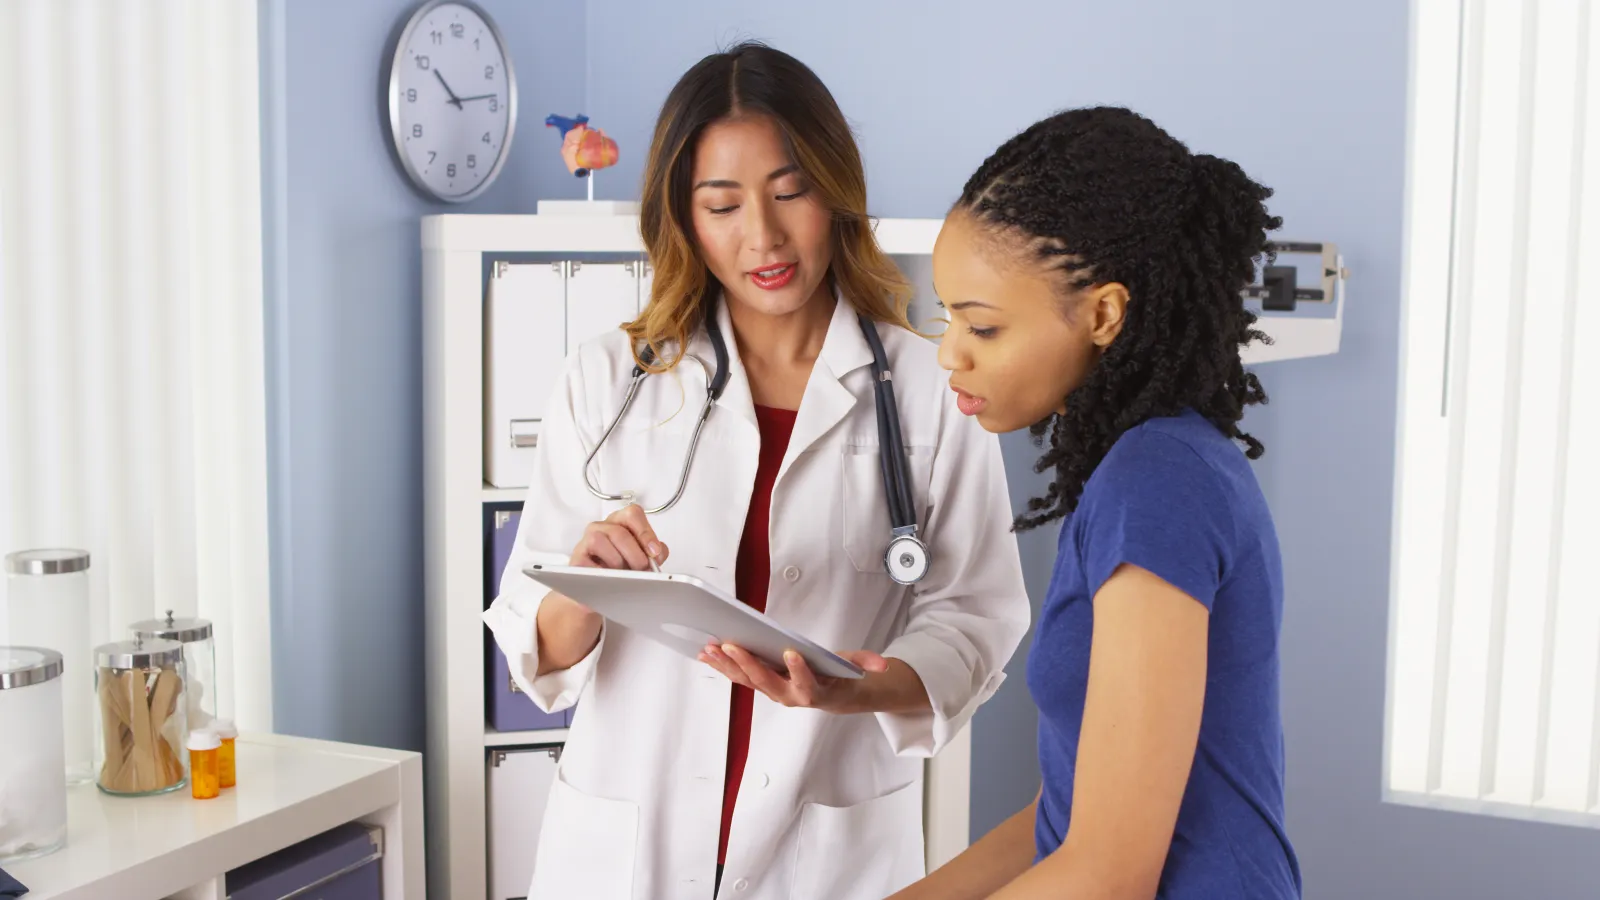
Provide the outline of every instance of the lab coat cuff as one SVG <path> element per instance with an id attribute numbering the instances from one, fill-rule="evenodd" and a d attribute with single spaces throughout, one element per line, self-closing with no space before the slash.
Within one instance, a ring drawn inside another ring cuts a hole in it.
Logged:
<path id="1" fill-rule="evenodd" d="M 884 651 L 884 657 L 902 660 L 917 673 L 927 691 L 931 708 L 913 713 L 876 713 L 877 719 L 897 756 L 933 757 L 958 734 L 979 706 L 993 696 L 1005 679 L 1005 672 L 997 672 L 975 685 L 976 675 L 955 649 L 930 634 L 910 633 L 901 636 Z"/>
<path id="2" fill-rule="evenodd" d="M 606 640 L 607 626 L 602 622 L 600 637 L 595 646 L 585 657 L 571 667 L 528 679 L 526 674 L 537 672 L 537 652 L 527 658 L 530 662 L 518 684 L 534 701 L 536 706 L 547 713 L 558 712 L 575 706 L 595 670 Z"/>
<path id="3" fill-rule="evenodd" d="M 537 634 L 537 613 L 547 593 L 542 587 L 534 586 L 534 591 L 520 590 L 503 593 L 482 616 L 508 661 L 508 667 L 513 681 L 545 713 L 557 712 L 574 706 L 596 667 L 606 639 L 606 628 L 603 623 L 599 642 L 583 659 L 569 668 L 538 675 L 539 661 Z"/>

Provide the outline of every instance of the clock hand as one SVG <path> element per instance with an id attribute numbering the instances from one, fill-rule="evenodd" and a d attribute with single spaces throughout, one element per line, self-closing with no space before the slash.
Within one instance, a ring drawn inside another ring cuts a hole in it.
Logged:
<path id="1" fill-rule="evenodd" d="M 432 70 L 446 91 L 450 98 L 447 102 L 453 105 L 457 106 L 458 110 L 462 108 L 462 101 L 458 98 L 454 94 L 438 69 Z"/>
<path id="2" fill-rule="evenodd" d="M 490 99 L 495 98 L 498 94 L 487 94 L 456 99 L 458 104 L 471 101 L 485 99 Z"/>

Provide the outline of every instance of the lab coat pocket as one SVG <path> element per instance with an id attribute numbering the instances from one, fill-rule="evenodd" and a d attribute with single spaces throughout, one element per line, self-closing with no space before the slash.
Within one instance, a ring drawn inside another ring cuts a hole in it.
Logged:
<path id="1" fill-rule="evenodd" d="M 594 900 L 632 900 L 639 815 L 638 805 L 630 802 L 598 798 L 579 791 L 566 782 L 559 771 L 549 794 L 544 820 L 541 827 L 529 900 L 567 900 L 578 896 Z"/>
<path id="2" fill-rule="evenodd" d="M 882 472 L 879 450 L 876 445 L 846 445 L 841 459 L 842 477 L 842 546 L 857 572 L 886 572 L 885 555 L 891 539 L 892 526 Z M 920 527 L 926 525 L 932 453 L 932 447 L 908 446 L 906 452 L 915 513 Z M 926 540 L 925 531 L 919 531 L 919 536 Z"/>
<path id="3" fill-rule="evenodd" d="M 802 809 L 792 900 L 879 900 L 922 878 L 925 873 L 922 822 L 922 783 L 918 780 L 891 793 L 847 807 L 833 807 L 812 803 Z"/>

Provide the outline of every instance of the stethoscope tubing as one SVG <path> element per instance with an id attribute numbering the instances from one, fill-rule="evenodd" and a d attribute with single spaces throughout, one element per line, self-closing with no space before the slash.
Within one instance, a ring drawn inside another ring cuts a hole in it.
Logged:
<path id="1" fill-rule="evenodd" d="M 913 496 L 910 489 L 909 466 L 903 441 L 891 372 L 875 323 L 863 316 L 858 316 L 858 322 L 872 352 L 872 371 L 876 421 L 880 444 L 880 469 L 888 502 L 894 535 L 916 534 L 917 524 Z M 717 361 L 714 372 L 700 357 L 684 354 L 700 365 L 706 377 L 707 393 L 695 426 L 674 493 L 665 503 L 643 510 L 650 516 L 669 510 L 682 498 L 695 460 L 699 443 L 711 410 L 720 398 L 729 377 L 726 342 L 714 317 L 707 315 L 705 327 Z M 591 471 L 594 460 L 634 401 L 640 386 L 649 373 L 640 365 L 635 365 L 621 407 L 584 461 L 584 479 L 587 490 L 597 499 L 612 502 L 630 499 L 628 494 L 609 494 L 594 484 Z M 643 364 L 649 364 L 654 357 L 647 347 L 642 356 Z"/>

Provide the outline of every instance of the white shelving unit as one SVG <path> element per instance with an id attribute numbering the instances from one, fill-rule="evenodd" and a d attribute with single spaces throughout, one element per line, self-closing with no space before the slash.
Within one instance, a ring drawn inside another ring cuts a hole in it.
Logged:
<path id="1" fill-rule="evenodd" d="M 428 896 L 469 900 L 487 896 L 486 764 L 491 748 L 559 743 L 566 739 L 566 730 L 496 733 L 485 725 L 483 600 L 485 571 L 482 521 L 485 504 L 521 501 L 523 491 L 493 488 L 484 482 L 483 449 L 485 271 L 488 262 L 516 254 L 541 253 L 580 259 L 589 254 L 644 254 L 635 216 L 441 215 L 422 219 L 424 420 L 425 620 Z M 928 857 L 932 867 L 966 848 L 969 826 L 970 735 L 965 731 L 929 765 L 925 783 Z M 876 225 L 880 244 L 892 256 L 927 258 L 940 228 L 939 220 L 883 219 Z"/>
<path id="2" fill-rule="evenodd" d="M 502 732 L 487 728 L 484 735 L 484 746 L 500 748 L 507 747 L 517 747 L 564 743 L 568 734 L 568 729 L 554 729 Z"/>
<path id="3" fill-rule="evenodd" d="M 194 800 L 187 789 L 157 796 L 132 798 L 107 796 L 91 784 L 75 785 L 68 790 L 69 830 L 67 846 L 47 856 L 8 865 L 7 872 L 29 887 L 28 900 L 108 900 L 112 898 L 174 898 L 178 900 L 221 900 L 227 896 L 225 873 L 351 821 L 380 826 L 383 832 L 382 879 L 384 900 L 415 900 L 442 895 L 423 891 L 422 761 L 420 754 L 286 736 L 246 733 L 237 742 L 238 786 L 211 800 Z"/>
<path id="4" fill-rule="evenodd" d="M 502 503 L 509 502 L 522 503 L 525 491 L 518 488 L 497 488 L 486 483 L 482 485 L 483 491 L 482 498 L 484 503 Z"/>

